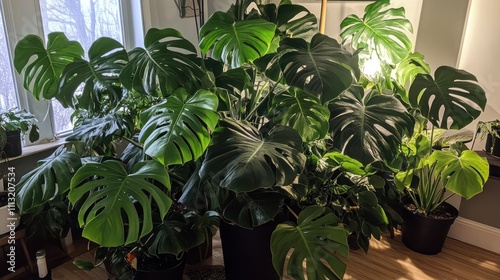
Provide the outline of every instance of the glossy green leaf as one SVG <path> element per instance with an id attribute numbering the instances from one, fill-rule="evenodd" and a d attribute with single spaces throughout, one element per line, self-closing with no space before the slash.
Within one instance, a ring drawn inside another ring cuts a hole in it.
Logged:
<path id="1" fill-rule="evenodd" d="M 91 111 L 97 113 L 114 108 L 123 96 L 122 88 L 116 85 L 119 83 L 119 74 L 128 61 L 128 55 L 122 44 L 111 38 L 103 37 L 96 40 L 91 46 L 88 52 L 89 61 L 79 59 L 67 65 L 62 74 L 57 98 L 64 107 L 83 108 Z M 81 84 L 85 85 L 82 92 Z"/>
<path id="2" fill-rule="evenodd" d="M 411 105 L 418 108 L 423 116 L 427 117 L 432 124 L 437 127 L 447 129 L 462 129 L 478 117 L 485 108 L 487 100 L 485 92 L 478 83 L 475 76 L 463 70 L 456 69 L 448 66 L 441 66 L 435 71 L 434 78 L 430 75 L 422 74 L 417 75 L 410 88 L 409 95 L 409 100 Z"/>
<path id="3" fill-rule="evenodd" d="M 208 146 L 210 142 L 210 135 L 216 125 L 219 117 L 215 111 L 218 106 L 218 100 L 215 94 L 207 90 L 200 90 L 190 97 L 184 88 L 180 88 L 164 102 L 150 108 L 141 115 L 142 122 L 145 123 L 139 135 L 139 141 L 144 144 L 144 150 L 146 154 L 156 159 L 165 165 L 178 164 L 182 164 L 200 157 Z"/>
<path id="4" fill-rule="evenodd" d="M 137 47 L 129 52 L 130 61 L 122 71 L 120 75 L 120 80 L 125 88 L 154 96 L 167 96 L 172 92 L 179 87 L 188 87 L 193 83 L 199 83 L 205 74 L 198 65 L 196 54 L 196 48 L 176 30 L 169 28 L 161 29 L 151 28 L 147 33 L 144 40 L 144 48 Z"/>
<path id="5" fill-rule="evenodd" d="M 374 50 L 379 59 L 389 64 L 395 65 L 405 58 L 413 48 L 412 43 L 408 36 L 413 30 L 410 22 L 405 16 L 404 8 L 394 8 L 384 9 L 390 4 L 390 0 L 379 0 L 372 4 L 366 6 L 364 15 L 362 19 L 355 15 L 351 15 L 344 19 L 341 24 L 341 37 L 344 41 L 351 37 L 351 44 L 354 49 L 365 48 L 364 52 L 371 54 Z"/>
<path id="6" fill-rule="evenodd" d="M 239 226 L 244 228 L 251 229 L 264 224 L 274 219 L 282 207 L 283 206 L 284 198 L 280 193 L 272 191 L 259 190 L 249 193 L 238 193 L 225 207 L 223 213 L 224 218 L 235 223 Z"/>
<path id="7" fill-rule="evenodd" d="M 274 121 L 280 124 L 292 127 L 300 134 L 304 142 L 308 142 L 324 138 L 328 130 L 328 122 L 330 113 L 327 107 L 323 106 L 317 98 L 308 93 L 296 88 L 289 88 L 289 90 L 279 94 L 274 97 L 272 103 L 272 108 L 273 112 L 276 116 Z"/>
<path id="8" fill-rule="evenodd" d="M 61 32 L 53 32 L 48 35 L 47 45 L 46 49 L 43 41 L 38 35 L 28 35 L 24 37 L 16 44 L 14 58 L 14 65 L 18 73 L 23 75 L 23 84 L 25 89 L 32 93 L 36 99 L 44 98 L 45 99 L 51 99 L 55 97 L 58 91 L 60 77 L 66 65 L 77 59 L 82 59 L 84 52 L 82 46 L 77 41 L 69 41 L 67 37 Z"/>
<path id="9" fill-rule="evenodd" d="M 16 187 L 16 202 L 20 214 L 29 213 L 31 209 L 44 204 L 61 194 L 65 193 L 69 190 L 70 182 L 74 174 L 80 167 L 82 163 L 78 154 L 70 152 L 64 148 L 58 148 L 52 155 L 45 159 L 38 161 L 36 168 L 22 176 Z"/>
<path id="10" fill-rule="evenodd" d="M 333 136 L 333 140 L 334 146 L 345 154 L 361 162 L 366 165 L 374 161 L 383 161 L 393 159 L 398 152 L 398 148 L 402 142 L 403 137 L 412 134 L 414 125 L 413 119 L 408 113 L 405 107 L 398 99 L 392 96 L 373 93 L 364 95 L 363 89 L 356 87 L 345 93 L 330 106 L 331 114 L 331 121 L 330 125 Z"/>
<path id="11" fill-rule="evenodd" d="M 171 205 L 172 201 L 166 193 L 170 186 L 169 176 L 164 166 L 156 161 L 145 161 L 138 163 L 130 175 L 126 170 L 123 164 L 117 161 L 110 160 L 102 163 L 88 163 L 78 170 L 71 180 L 71 189 L 68 195 L 70 202 L 74 205 L 80 205 L 78 219 L 80 226 L 84 227 L 82 236 L 93 242 L 105 247 L 115 247 L 138 241 L 153 229 L 152 209 L 155 204 L 159 211 L 160 218 L 163 219 Z M 140 219 L 137 207 L 141 209 L 142 216 Z M 156 185 L 150 182 L 155 181 Z"/>
<path id="12" fill-rule="evenodd" d="M 230 14 L 218 11 L 214 13 L 203 26 L 200 31 L 200 40 L 199 47 L 205 56 L 211 49 L 213 58 L 231 66 L 231 68 L 236 68 L 246 63 L 251 62 L 267 53 L 274 37 L 276 28 L 275 24 L 262 19 L 256 19 L 241 21 L 236 21 Z"/>
<path id="13" fill-rule="evenodd" d="M 305 157 L 302 153 L 302 142 L 299 134 L 294 130 L 285 126 L 275 126 L 266 137 L 246 122 L 226 119 L 220 123 L 214 134 L 212 145 L 208 149 L 200 173 L 201 180 L 211 180 L 214 185 L 231 190 L 237 193 L 253 191 L 262 188 L 270 188 L 274 186 L 290 185 L 304 168 Z"/>
<path id="14" fill-rule="evenodd" d="M 289 37 L 298 38 L 302 38 L 307 40 L 311 39 L 314 35 L 318 33 L 318 29 L 316 16 L 309 11 L 308 9 L 301 5 L 285 4 L 283 2 L 278 6 L 277 19 L 276 23 L 278 30 L 282 32 L 285 36 Z"/>
<path id="15" fill-rule="evenodd" d="M 347 230 L 338 225 L 339 221 L 337 217 L 332 213 L 325 212 L 325 208 L 318 206 L 310 206 L 302 211 L 299 216 L 297 225 L 287 222 L 279 225 L 272 234 L 271 241 L 271 250 L 273 258 L 273 265 L 280 276 L 287 274 L 295 279 L 306 279 L 310 280 L 325 279 L 342 279 L 346 270 L 346 259 L 348 258 L 349 250 L 347 243 Z M 285 260 L 289 260 L 288 261 L 285 268 Z M 291 255 L 287 257 L 291 250 Z"/>
<path id="16" fill-rule="evenodd" d="M 315 95 L 324 103 L 330 101 L 335 98 L 352 84 L 354 77 L 360 73 L 357 64 L 357 58 L 351 53 L 342 48 L 337 41 L 321 34 L 317 34 L 312 38 L 310 44 L 301 38 L 286 38 L 281 41 L 280 51 L 285 52 L 280 58 L 279 63 L 284 75 L 286 82 L 290 85 L 295 86 Z"/>
<path id="17" fill-rule="evenodd" d="M 459 156 L 450 151 L 443 151 L 435 150 L 429 158 L 429 165 L 437 164 L 436 165 L 434 172 L 436 176 L 440 176 L 445 188 L 467 199 L 469 199 L 482 191 L 483 187 L 489 176 L 489 165 L 486 158 L 480 157 L 476 152 L 469 150 L 465 150 Z"/>
<path id="18" fill-rule="evenodd" d="M 429 65 L 425 62 L 423 54 L 418 53 L 410 53 L 407 57 L 402 60 L 395 68 L 395 79 L 393 79 L 393 82 L 397 83 L 400 88 L 404 90 L 399 94 L 405 102 L 409 104 L 409 100 L 408 93 L 409 89 L 415 78 L 419 74 L 430 74 L 430 69 Z"/>

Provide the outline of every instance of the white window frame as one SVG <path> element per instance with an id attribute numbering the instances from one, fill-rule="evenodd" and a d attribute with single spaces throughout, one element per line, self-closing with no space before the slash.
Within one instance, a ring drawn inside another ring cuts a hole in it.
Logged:
<path id="1" fill-rule="evenodd" d="M 39 0 L 0 0 L 0 4 L 3 11 L 4 25 L 8 42 L 7 46 L 11 57 L 10 61 L 13 62 L 14 50 L 17 43 L 24 36 L 30 34 L 36 34 L 44 39 L 44 33 Z M 28 110 L 36 116 L 39 121 L 38 125 L 40 129 L 40 143 L 50 142 L 64 136 L 55 133 L 52 107 L 50 101 L 38 101 L 29 93 L 24 89 L 22 77 L 16 72 L 13 63 L 11 68 L 14 76 L 15 91 L 17 94 L 20 108 Z M 138 46 L 142 46 L 142 40 L 144 36 L 144 27 L 142 17 L 142 9 L 140 1 L 134 0 L 120 0 L 123 42 L 126 49 L 131 49 Z M 48 112 L 47 118 L 42 122 Z"/>

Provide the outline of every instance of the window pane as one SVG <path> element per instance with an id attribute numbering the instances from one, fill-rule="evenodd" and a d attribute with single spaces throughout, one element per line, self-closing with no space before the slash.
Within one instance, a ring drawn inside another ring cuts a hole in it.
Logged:
<path id="1" fill-rule="evenodd" d="M 75 40 L 81 43 L 84 49 L 88 50 L 93 42 L 100 37 L 111 37 L 123 43 L 122 24 L 119 0 L 41 0 L 40 3 L 45 35 L 51 32 L 62 31 L 71 40 Z M 53 104 L 54 118 L 54 122 L 56 133 L 60 133 L 70 130 L 73 126 L 70 122 L 70 117 L 72 113 L 72 109 L 65 109 L 55 100 Z"/>
<path id="2" fill-rule="evenodd" d="M 3 23 L 3 13 L 0 13 L 0 69 L 2 69 L 0 72 L 0 110 L 4 111 L 18 106 L 18 101 L 14 83 L 13 72 L 11 67 L 11 63 L 8 49 L 7 45 L 6 34 L 5 29 Z"/>

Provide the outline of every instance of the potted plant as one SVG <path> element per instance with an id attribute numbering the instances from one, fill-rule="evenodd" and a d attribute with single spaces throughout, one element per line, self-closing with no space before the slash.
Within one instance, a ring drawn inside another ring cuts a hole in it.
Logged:
<path id="1" fill-rule="evenodd" d="M 171 253 L 178 258 L 188 249 L 203 242 L 205 236 L 204 231 L 187 223 L 182 208 L 172 207 L 178 196 L 177 187 L 184 179 L 176 174 L 176 170 L 187 166 L 204 152 L 210 140 L 211 133 L 218 121 L 216 110 L 218 101 L 216 94 L 204 89 L 202 85 L 207 74 L 201 66 L 194 47 L 175 30 L 167 28 L 162 30 L 152 29 L 145 35 L 145 48 L 137 48 L 127 52 L 119 42 L 109 38 L 98 38 L 88 51 L 88 60 L 84 59 L 83 49 L 78 42 L 68 40 L 64 34 L 59 32 L 49 34 L 47 44 L 38 36 L 28 35 L 21 39 L 16 46 L 15 65 L 26 81 L 36 80 L 45 86 L 26 82 L 25 86 L 35 97 L 47 99 L 56 98 L 63 106 L 75 109 L 75 126 L 72 135 L 67 138 L 68 144 L 60 148 L 48 158 L 39 162 L 38 167 L 22 178 L 16 189 L 16 202 L 21 214 L 26 214 L 62 195 L 67 197 L 71 205 L 78 213 L 78 223 L 83 229 L 82 236 L 106 248 L 118 248 L 138 243 L 140 248 L 149 248 L 151 255 Z M 163 232 L 177 229 L 185 226 L 182 244 L 167 243 L 169 236 Z M 122 153 L 118 153 L 117 145 L 120 140 L 130 144 Z M 44 70 L 36 72 L 29 72 L 33 66 Z M 146 240 L 155 242 L 150 245 Z M 78 89 L 83 84 L 83 90 Z"/>
<path id="2" fill-rule="evenodd" d="M 35 116 L 25 110 L 21 110 L 14 108 L 0 113 L 0 148 L 4 153 L 6 157 L 14 157 L 22 154 L 22 146 L 21 137 L 28 133 L 30 142 L 36 142 L 39 138 L 38 126 L 36 124 L 37 120 Z"/>
<path id="3" fill-rule="evenodd" d="M 490 121 L 479 121 L 477 125 L 477 135 L 478 133 L 481 140 L 483 140 L 486 136 L 485 151 L 489 154 L 500 158 L 500 141 L 497 140 L 500 138 L 500 120 L 494 120 Z"/>

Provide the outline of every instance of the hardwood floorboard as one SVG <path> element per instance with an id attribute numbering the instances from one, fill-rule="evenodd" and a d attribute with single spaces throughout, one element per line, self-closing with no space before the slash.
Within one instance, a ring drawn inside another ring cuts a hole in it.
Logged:
<path id="1" fill-rule="evenodd" d="M 454 239 L 448 238 L 441 253 L 433 256 L 423 255 L 407 249 L 401 241 L 401 236 L 398 232 L 393 240 L 385 235 L 381 241 L 372 240 L 368 255 L 361 250 L 351 251 L 345 280 L 387 280 L 391 279 L 398 280 L 460 280 L 464 279 L 471 280 L 500 280 L 500 255 Z M 74 280 L 107 279 L 106 270 L 101 267 L 90 272 L 81 271 L 69 261 L 53 270 L 53 280 L 69 279 Z M 202 267 L 219 266 L 223 264 L 220 241 L 218 234 L 214 241 L 214 255 L 204 263 Z M 85 253 L 82 258 L 92 258 L 91 253 Z"/>

